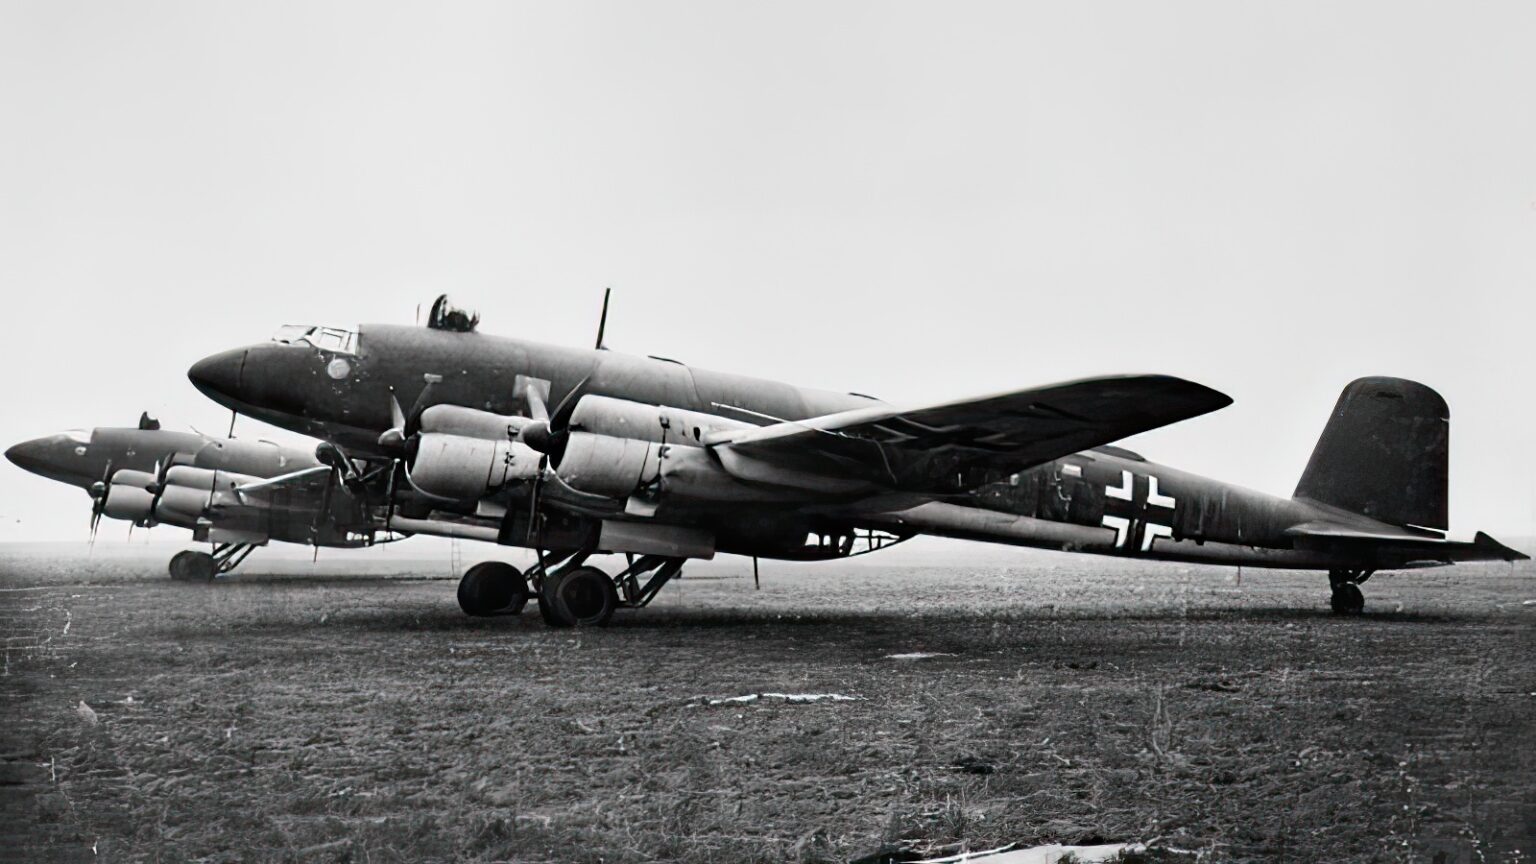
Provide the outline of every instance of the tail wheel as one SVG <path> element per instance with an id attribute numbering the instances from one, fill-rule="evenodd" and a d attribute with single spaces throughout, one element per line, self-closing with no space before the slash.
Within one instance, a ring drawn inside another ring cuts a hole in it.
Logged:
<path id="1" fill-rule="evenodd" d="M 542 608 L 556 626 L 605 626 L 618 606 L 617 592 L 611 578 L 598 568 L 582 566 L 546 580 Z"/>
<path id="2" fill-rule="evenodd" d="M 1342 582 L 1333 587 L 1331 597 L 1331 608 L 1335 614 L 1352 616 L 1362 614 L 1364 605 L 1363 593 L 1355 582 Z"/>
<path id="3" fill-rule="evenodd" d="M 509 564 L 502 562 L 482 562 L 469 568 L 462 577 L 457 592 L 457 598 L 462 610 L 470 616 L 485 617 L 500 615 L 515 615 L 521 612 L 528 599 L 527 583 L 521 571 Z"/>

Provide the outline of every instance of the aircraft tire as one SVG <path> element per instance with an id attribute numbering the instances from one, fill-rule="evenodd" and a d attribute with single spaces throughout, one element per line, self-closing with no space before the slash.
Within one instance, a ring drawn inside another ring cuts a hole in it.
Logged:
<path id="1" fill-rule="evenodd" d="M 601 570 L 583 565 L 563 573 L 553 580 L 546 580 L 547 599 L 545 605 L 551 616 L 560 622 L 557 626 L 576 627 L 606 626 L 618 606 L 617 592 L 611 578 Z"/>
<path id="2" fill-rule="evenodd" d="M 188 581 L 211 582 L 217 574 L 218 566 L 212 555 L 204 552 L 188 550 L 181 554 L 187 555 L 182 560 L 183 579 Z"/>
<path id="3" fill-rule="evenodd" d="M 168 564 L 168 570 L 171 579 L 175 581 L 183 581 L 188 579 L 186 561 L 189 556 L 197 554 L 191 550 L 184 550 L 173 555 Z"/>
<path id="4" fill-rule="evenodd" d="M 526 580 L 518 569 L 507 563 L 492 561 L 475 564 L 465 572 L 458 587 L 457 596 L 460 607 L 467 615 L 478 617 L 519 614 L 527 602 L 528 592 Z"/>
<path id="5" fill-rule="evenodd" d="M 1333 588 L 1331 598 L 1331 607 L 1334 613 L 1339 615 L 1356 616 L 1363 613 L 1364 603 L 1363 593 L 1357 584 L 1353 582 L 1343 582 Z"/>

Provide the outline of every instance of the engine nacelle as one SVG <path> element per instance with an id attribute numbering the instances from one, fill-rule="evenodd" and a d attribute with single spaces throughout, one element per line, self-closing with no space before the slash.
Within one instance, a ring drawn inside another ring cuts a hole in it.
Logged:
<path id="1" fill-rule="evenodd" d="M 555 471 L 559 479 L 577 491 L 618 499 L 626 499 L 644 485 L 654 480 L 659 466 L 652 454 L 653 444 L 648 441 L 582 432 L 572 432 Z"/>
<path id="2" fill-rule="evenodd" d="M 743 483 L 731 476 L 705 448 L 683 444 L 669 444 L 581 432 L 572 432 L 555 472 L 565 484 L 581 492 L 624 500 L 637 495 L 642 502 L 659 505 L 663 499 L 697 502 L 789 502 L 804 499 L 800 492 Z"/>
<path id="3" fill-rule="evenodd" d="M 423 433 L 441 433 L 493 440 L 512 439 L 530 422 L 529 418 L 513 415 L 503 415 L 477 409 L 448 404 L 438 404 L 425 409 L 421 414 L 420 427 Z"/>
<path id="4" fill-rule="evenodd" d="M 156 496 L 147 489 L 156 482 L 155 474 L 123 468 L 112 475 L 111 482 L 102 511 L 107 517 L 140 523 L 150 520 Z"/>
<path id="5" fill-rule="evenodd" d="M 710 433 L 755 428 L 753 424 L 680 408 L 652 405 L 598 395 L 589 395 L 581 398 L 572 413 L 570 424 L 572 429 L 600 435 L 662 443 L 678 443 L 699 446 Z"/>
<path id="6" fill-rule="evenodd" d="M 168 484 L 155 502 L 153 511 L 156 521 L 185 528 L 195 528 L 209 503 L 211 494 L 208 490 Z"/>
<path id="7" fill-rule="evenodd" d="M 496 491 L 515 481 L 532 479 L 538 475 L 541 454 L 523 444 L 509 440 L 504 436 L 495 439 L 437 432 L 425 432 L 419 436 L 415 453 L 410 462 L 410 480 L 417 488 L 431 495 L 458 500 L 474 500 Z"/>
<path id="8" fill-rule="evenodd" d="M 165 472 L 165 482 L 167 487 L 176 486 L 185 488 L 202 490 L 206 492 L 213 489 L 216 477 L 230 477 L 229 472 L 219 472 L 205 468 L 188 466 L 174 466 Z"/>
<path id="9" fill-rule="evenodd" d="M 569 436 L 555 466 L 558 478 L 577 491 L 623 500 L 638 495 L 641 506 L 654 506 L 666 498 L 699 502 L 791 502 L 806 499 L 805 489 L 774 488 L 772 483 L 744 483 L 727 471 L 704 445 L 713 434 L 756 428 L 753 424 L 698 412 L 595 395 L 583 396 L 572 413 Z"/>
<path id="10" fill-rule="evenodd" d="M 155 501 L 153 514 L 157 522 L 194 529 L 202 519 L 210 517 L 211 504 L 223 502 L 237 486 L 257 479 L 249 475 L 189 466 L 174 466 L 166 471 L 163 487 Z M 255 506 L 250 502 L 236 504 L 241 507 Z"/>

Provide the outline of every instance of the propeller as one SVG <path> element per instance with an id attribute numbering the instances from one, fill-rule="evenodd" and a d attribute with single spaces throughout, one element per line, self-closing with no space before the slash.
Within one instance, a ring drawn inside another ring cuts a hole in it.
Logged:
<path id="1" fill-rule="evenodd" d="M 556 407 L 552 415 L 547 409 L 540 392 L 531 384 L 526 393 L 530 415 L 533 419 L 519 434 L 518 439 L 527 446 L 544 455 L 530 489 L 529 503 L 530 513 L 528 540 L 538 548 L 543 548 L 544 519 L 540 509 L 540 499 L 549 474 L 563 455 L 570 437 L 570 424 L 577 404 L 586 391 L 593 375 L 588 374 L 571 389 Z"/>
<path id="2" fill-rule="evenodd" d="M 106 463 L 102 479 L 93 483 L 89 489 L 89 493 L 93 499 L 90 521 L 90 543 L 93 548 L 98 531 L 100 522 L 103 515 L 107 498 L 110 492 L 113 463 L 109 459 Z"/>
<path id="3" fill-rule="evenodd" d="M 380 447 L 392 452 L 397 452 L 403 449 L 407 441 L 419 432 L 421 415 L 432 403 L 430 397 L 435 387 L 443 381 L 443 376 L 427 372 L 423 377 L 425 385 L 419 393 L 409 413 L 403 411 L 392 387 L 390 389 L 390 403 L 391 427 L 379 435 L 378 442 Z"/>
<path id="4" fill-rule="evenodd" d="M 337 484 L 341 475 L 341 468 L 336 465 L 331 465 L 330 470 L 327 474 L 321 497 L 320 505 L 310 526 L 310 534 L 311 544 L 314 550 L 312 559 L 312 563 L 318 560 L 319 537 L 321 525 L 330 519 L 330 510 L 333 487 Z"/>
<path id="5" fill-rule="evenodd" d="M 531 415 L 534 419 L 518 434 L 522 443 L 556 461 L 562 456 L 570 434 L 570 422 L 576 406 L 593 376 L 589 373 L 569 391 L 551 414 L 546 409 L 541 396 L 531 384 L 528 389 L 527 396 Z"/>

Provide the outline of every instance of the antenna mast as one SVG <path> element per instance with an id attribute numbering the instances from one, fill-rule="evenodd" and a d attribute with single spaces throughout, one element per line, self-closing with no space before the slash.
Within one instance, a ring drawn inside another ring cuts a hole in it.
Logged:
<path id="1" fill-rule="evenodd" d="M 604 336 L 609 304 L 609 299 L 611 292 L 611 287 L 605 287 L 602 309 L 595 347 L 598 350 L 605 350 L 604 340 Z"/>

